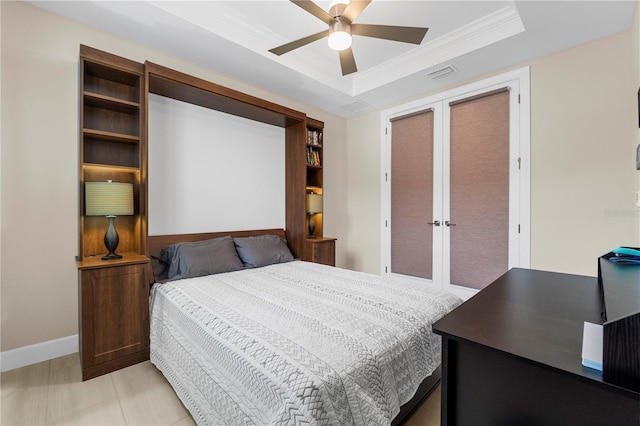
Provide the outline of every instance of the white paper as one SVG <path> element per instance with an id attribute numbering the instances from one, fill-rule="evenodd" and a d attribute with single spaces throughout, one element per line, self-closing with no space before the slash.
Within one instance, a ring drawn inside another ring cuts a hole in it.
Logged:
<path id="1" fill-rule="evenodd" d="M 599 324 L 595 324 L 588 322 L 584 322 L 583 332 L 582 353 L 582 364 L 587 367 L 597 369 L 602 371 L 603 349 L 603 326 Z"/>

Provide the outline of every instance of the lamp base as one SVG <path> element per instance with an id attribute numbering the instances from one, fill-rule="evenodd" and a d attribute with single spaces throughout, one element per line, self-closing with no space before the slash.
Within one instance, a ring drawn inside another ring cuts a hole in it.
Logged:
<path id="1" fill-rule="evenodd" d="M 315 228 L 314 213 L 310 213 L 308 214 L 309 216 L 308 230 L 309 236 L 308 234 L 307 238 L 315 238 L 314 232 L 315 234 Z"/>
<path id="2" fill-rule="evenodd" d="M 104 240 L 105 245 L 109 253 L 101 258 L 104 260 L 120 259 L 123 257 L 115 253 L 115 251 L 119 243 L 119 237 L 115 229 L 114 222 L 115 216 L 111 215 L 107 217 L 109 224 L 108 229 L 105 235 Z"/>
<path id="3" fill-rule="evenodd" d="M 101 258 L 102 260 L 106 260 L 121 259 L 122 257 L 123 256 L 115 253 L 109 253 Z"/>

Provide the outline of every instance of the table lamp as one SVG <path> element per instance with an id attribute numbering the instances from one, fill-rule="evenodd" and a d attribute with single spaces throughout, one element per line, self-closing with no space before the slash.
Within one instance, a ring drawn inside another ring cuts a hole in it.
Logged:
<path id="1" fill-rule="evenodd" d="M 306 199 L 306 210 L 309 215 L 309 238 L 315 238 L 315 226 L 314 215 L 318 213 L 322 213 L 323 209 L 322 196 L 321 194 L 312 193 L 308 193 Z"/>
<path id="2" fill-rule="evenodd" d="M 103 240 L 109 253 L 101 258 L 104 260 L 119 259 L 123 256 L 114 253 L 119 243 L 119 238 L 114 225 L 115 216 L 128 215 L 133 215 L 133 185 L 129 183 L 117 183 L 110 180 L 106 182 L 85 182 L 85 190 L 86 216 L 105 216 L 108 220 L 108 228 Z"/>

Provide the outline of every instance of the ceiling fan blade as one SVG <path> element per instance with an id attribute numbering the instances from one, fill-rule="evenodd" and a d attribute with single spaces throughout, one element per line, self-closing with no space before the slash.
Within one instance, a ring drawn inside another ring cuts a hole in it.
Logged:
<path id="1" fill-rule="evenodd" d="M 347 48 L 338 52 L 339 54 L 342 71 L 343 76 L 353 73 L 357 72 L 357 69 L 353 52 L 351 48 Z"/>
<path id="2" fill-rule="evenodd" d="M 371 0 L 351 0 L 344 11 L 342 16 L 346 18 L 352 23 L 364 10 L 371 2 Z"/>
<path id="3" fill-rule="evenodd" d="M 385 39 L 408 43 L 417 44 L 421 43 L 429 28 L 379 25 L 371 24 L 352 24 L 351 27 L 352 34 L 357 35 Z"/>
<path id="4" fill-rule="evenodd" d="M 296 40 L 277 47 L 269 50 L 269 52 L 273 53 L 279 56 L 283 54 L 303 46 L 313 42 L 329 35 L 329 30 L 326 30 L 297 40 Z"/>
<path id="5" fill-rule="evenodd" d="M 328 13 L 313 2 L 309 0 L 290 0 L 290 1 L 327 24 L 330 24 L 333 19 Z"/>

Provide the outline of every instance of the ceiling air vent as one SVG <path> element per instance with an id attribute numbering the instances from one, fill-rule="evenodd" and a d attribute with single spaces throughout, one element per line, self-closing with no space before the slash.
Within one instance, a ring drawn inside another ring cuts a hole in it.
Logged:
<path id="1" fill-rule="evenodd" d="M 346 105 L 343 105 L 342 108 L 351 112 L 357 112 L 362 110 L 370 106 L 370 105 L 360 100 L 356 100 L 356 101 Z"/>
<path id="2" fill-rule="evenodd" d="M 445 67 L 429 73 L 426 75 L 431 79 L 436 79 L 441 78 L 454 73 L 456 72 L 456 69 L 451 65 L 446 67 Z"/>

